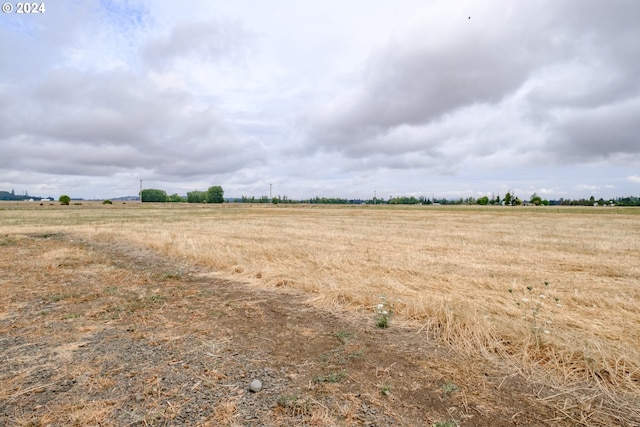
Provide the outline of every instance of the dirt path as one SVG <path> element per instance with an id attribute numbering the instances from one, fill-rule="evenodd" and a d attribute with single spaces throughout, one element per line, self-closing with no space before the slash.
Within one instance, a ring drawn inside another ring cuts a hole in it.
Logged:
<path id="1" fill-rule="evenodd" d="M 164 425 L 295 426 L 450 426 L 563 425 L 551 409 L 535 399 L 533 391 L 521 380 L 478 362 L 471 363 L 421 334 L 393 326 L 384 330 L 375 327 L 372 319 L 320 311 L 305 303 L 305 296 L 258 289 L 213 278 L 210 272 L 139 248 L 84 240 L 70 235 L 10 236 L 0 236 L 0 425 L 43 426 L 74 425 L 128 426 Z M 262 381 L 260 392 L 248 391 L 253 379 Z"/>

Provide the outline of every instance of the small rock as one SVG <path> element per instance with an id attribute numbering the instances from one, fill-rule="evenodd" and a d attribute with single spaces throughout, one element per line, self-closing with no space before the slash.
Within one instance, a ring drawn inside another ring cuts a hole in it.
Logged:
<path id="1" fill-rule="evenodd" d="M 251 392 L 259 392 L 262 388 L 262 382 L 259 380 L 258 379 L 254 379 L 250 384 L 249 389 Z"/>

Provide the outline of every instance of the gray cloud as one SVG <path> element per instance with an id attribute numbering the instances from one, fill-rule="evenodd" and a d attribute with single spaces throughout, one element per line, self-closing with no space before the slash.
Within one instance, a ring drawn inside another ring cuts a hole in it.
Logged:
<path id="1" fill-rule="evenodd" d="M 389 166 L 402 168 L 421 167 L 443 160 L 453 169 L 460 167 L 468 156 L 492 159 L 503 157 L 504 150 L 529 153 L 519 162 L 542 158 L 582 161 L 612 153 L 639 153 L 636 101 L 640 94 L 637 76 L 640 70 L 640 32 L 637 25 L 639 7 L 631 2 L 589 2 L 578 4 L 572 2 L 520 3 L 516 6 L 495 5 L 467 22 L 445 20 L 441 24 L 424 17 L 417 26 L 373 53 L 355 87 L 314 110 L 307 117 L 309 135 L 308 146 L 315 149 L 339 152 L 354 158 L 379 154 L 389 156 Z M 505 108 L 517 109 L 518 115 L 499 112 Z M 396 162 L 411 155 L 414 161 Z M 518 136 L 506 144 L 503 137 Z M 452 116 L 461 120 L 451 124 Z"/>
<path id="2" fill-rule="evenodd" d="M 192 176 L 205 173 L 226 172 L 260 161 L 262 148 L 258 140 L 235 135 L 222 121 L 211 107 L 198 106 L 192 95 L 183 92 L 167 91 L 157 87 L 147 79 L 121 70 L 100 73 L 82 72 L 66 69 L 53 72 L 37 87 L 32 90 L 25 89 L 17 102 L 0 105 L 0 116 L 7 120 L 1 134 L 4 149 L 3 166 L 11 165 L 51 173 L 78 175 L 87 174 L 104 175 L 128 168 L 144 168 L 175 176 Z M 12 93 L 0 91 L 0 98 L 9 97 Z M 49 160 L 57 157 L 62 159 L 56 163 Z M 240 157 L 237 152 L 247 152 Z"/>
<path id="3" fill-rule="evenodd" d="M 559 152 L 564 158 L 579 160 L 599 159 L 618 154 L 624 154 L 633 155 L 636 161 L 640 160 L 640 97 L 630 101 L 596 107 L 591 109 L 572 110 L 558 113 L 556 129 L 549 142 L 549 149 Z"/>
<path id="4" fill-rule="evenodd" d="M 546 39 L 526 39 L 527 31 L 499 19 L 496 27 L 506 26 L 499 31 L 485 32 L 486 28 L 476 26 L 459 17 L 458 22 L 450 24 L 466 28 L 458 30 L 447 28 L 447 32 L 453 32 L 451 37 L 440 39 L 436 31 L 430 31 L 428 21 L 377 51 L 368 62 L 360 84 L 353 90 L 320 110 L 318 115 L 312 119 L 312 131 L 321 144 L 340 149 L 376 135 L 383 134 L 392 128 L 404 125 L 423 125 L 434 121 L 443 115 L 462 107 L 478 103 L 496 103 L 521 85 L 531 72 L 532 68 L 547 51 L 549 43 Z"/>

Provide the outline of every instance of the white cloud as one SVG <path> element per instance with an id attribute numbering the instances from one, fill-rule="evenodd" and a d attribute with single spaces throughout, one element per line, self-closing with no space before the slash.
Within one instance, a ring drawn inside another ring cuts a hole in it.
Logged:
<path id="1" fill-rule="evenodd" d="M 236 22 L 228 22 L 216 20 L 209 21 L 181 23 L 172 28 L 169 34 L 152 38 L 142 45 L 141 50 L 143 59 L 152 67 L 165 67 L 171 65 L 171 61 L 181 58 L 187 58 L 197 62 L 221 62 L 225 60 L 241 60 L 250 53 L 250 42 L 253 35 Z"/>

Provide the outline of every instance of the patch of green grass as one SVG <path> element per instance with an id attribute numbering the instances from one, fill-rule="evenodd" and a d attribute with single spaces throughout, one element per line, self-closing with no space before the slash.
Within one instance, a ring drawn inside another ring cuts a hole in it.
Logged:
<path id="1" fill-rule="evenodd" d="M 311 413 L 311 405 L 306 399 L 302 398 L 302 399 L 295 395 L 280 395 L 277 400 L 277 406 L 281 408 L 285 411 L 292 416 L 297 417 L 305 415 Z"/>
<path id="2" fill-rule="evenodd" d="M 108 295 L 116 295 L 119 289 L 117 286 L 110 286 L 106 288 L 105 287 L 104 292 Z"/>
<path id="3" fill-rule="evenodd" d="M 345 344 L 355 336 L 351 333 L 346 331 L 338 331 L 333 335 L 337 338 L 344 344 Z"/>
<path id="4" fill-rule="evenodd" d="M 361 345 L 352 341 L 355 339 L 355 334 L 351 332 L 343 330 L 339 330 L 333 334 L 342 344 L 341 346 L 322 354 L 319 360 L 324 363 L 339 364 L 345 364 L 353 360 L 362 358 L 364 351 Z"/>
<path id="5" fill-rule="evenodd" d="M 345 371 L 339 371 L 341 372 L 336 372 L 330 373 L 324 376 L 319 376 L 315 378 L 314 382 L 319 383 L 337 383 L 342 381 L 347 375 Z"/>
<path id="6" fill-rule="evenodd" d="M 323 354 L 320 359 L 324 363 L 330 363 L 345 364 L 354 360 L 361 359 L 364 355 L 364 351 L 360 344 L 354 344 L 347 342 L 342 346 Z"/>
<path id="7" fill-rule="evenodd" d="M 452 382 L 447 382 L 441 386 L 444 395 L 449 396 L 450 396 L 459 392 L 460 390 L 459 386 Z"/>
<path id="8" fill-rule="evenodd" d="M 298 400 L 298 396 L 294 395 L 280 395 L 277 400 L 277 405 L 283 407 L 288 407 L 295 404 Z"/>
<path id="9" fill-rule="evenodd" d="M 121 316 L 125 311 L 126 310 L 122 307 L 118 306 L 110 306 L 104 311 L 103 316 L 102 316 L 104 320 L 116 320 L 120 318 Z"/>
<path id="10" fill-rule="evenodd" d="M 76 313 L 69 313 L 63 316 L 64 321 L 65 320 L 68 320 L 78 318 L 83 316 L 82 314 Z"/>
<path id="11" fill-rule="evenodd" d="M 7 235 L 0 238 L 0 246 L 7 246 L 11 245 L 15 243 L 15 239 L 12 237 Z"/>
<path id="12" fill-rule="evenodd" d="M 63 293 L 59 294 L 55 294 L 48 297 L 47 299 L 52 302 L 59 302 L 64 300 L 78 297 L 78 294 L 72 293 Z"/>
<path id="13" fill-rule="evenodd" d="M 146 299 L 151 303 L 154 304 L 158 304 L 166 302 L 167 298 L 163 295 L 159 294 L 155 294 L 150 296 Z"/>

